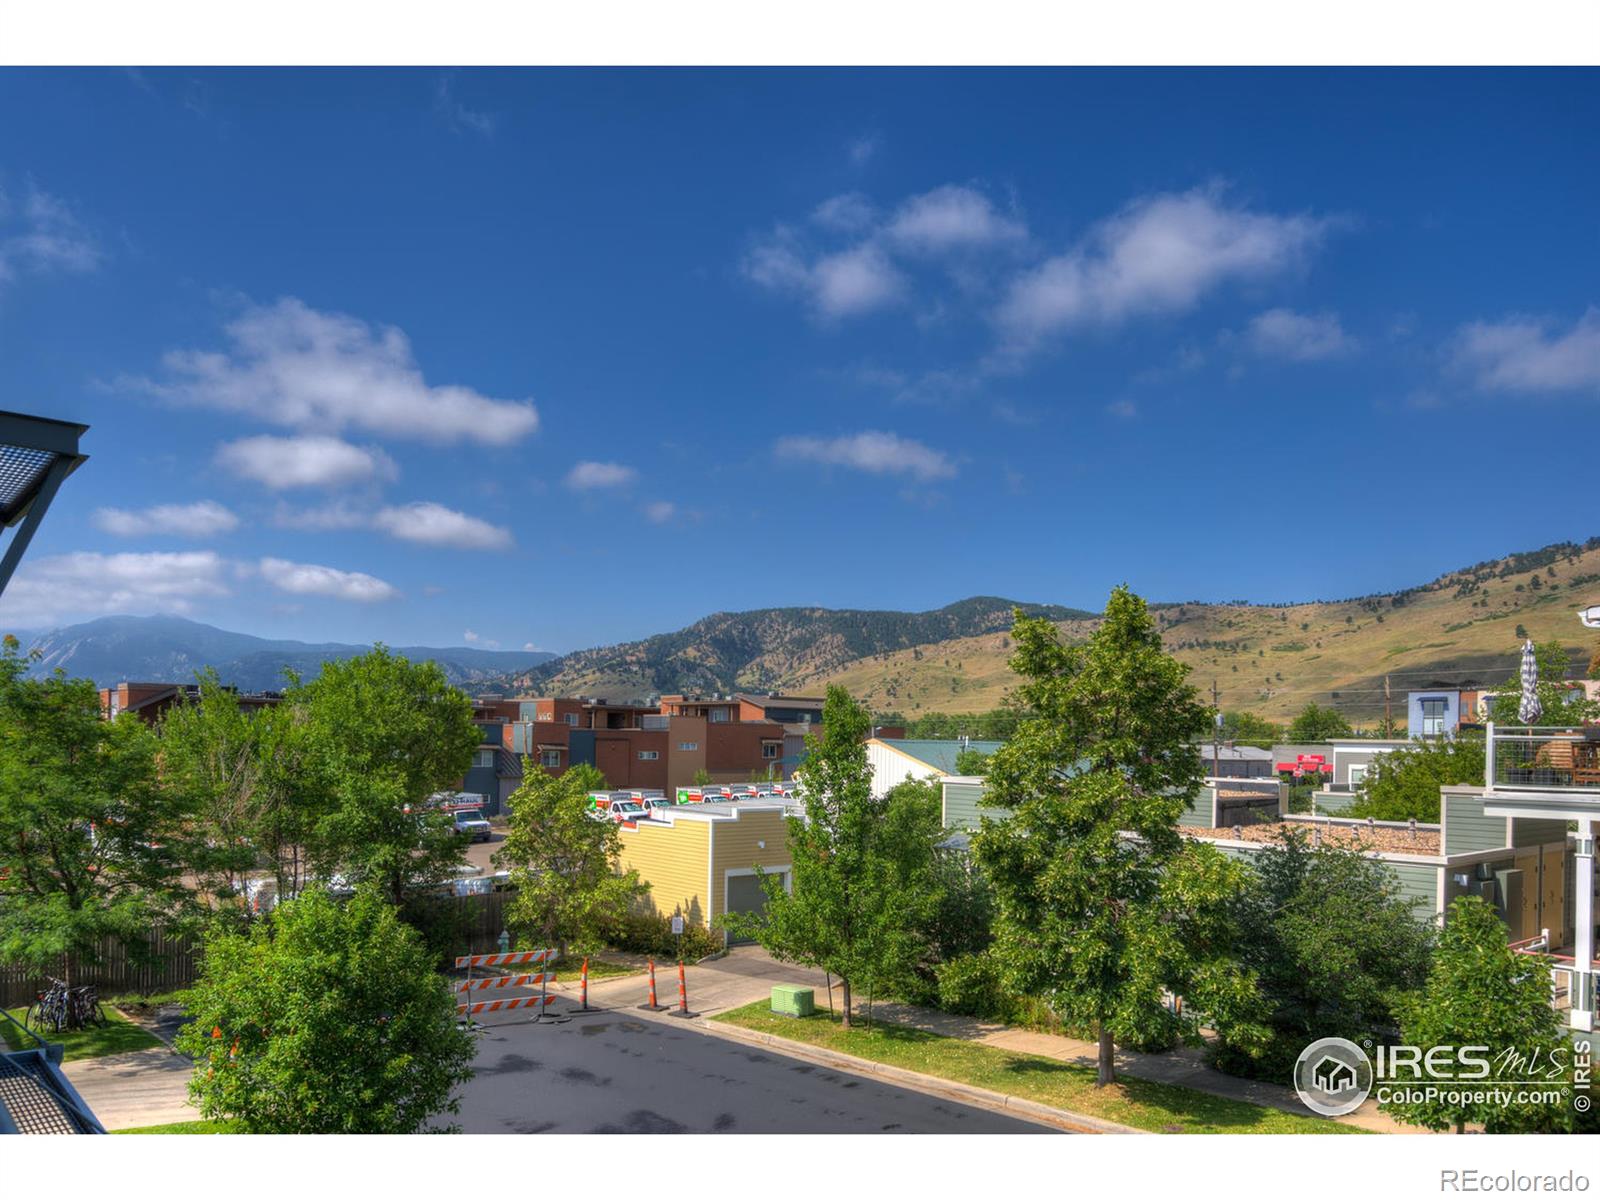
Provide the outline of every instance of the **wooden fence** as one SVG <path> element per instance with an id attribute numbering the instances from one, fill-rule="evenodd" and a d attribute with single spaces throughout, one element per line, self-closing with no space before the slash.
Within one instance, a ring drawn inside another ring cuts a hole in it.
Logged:
<path id="1" fill-rule="evenodd" d="M 152 994 L 184 987 L 194 981 L 200 957 L 199 948 L 189 941 L 157 931 L 144 946 L 145 953 L 137 953 L 113 939 L 106 939 L 99 947 L 98 962 L 92 965 L 72 962 L 70 976 L 74 984 L 94 984 L 102 997 L 131 993 Z M 48 986 L 48 977 L 67 978 L 68 962 L 63 958 L 42 972 L 9 965 L 0 965 L 0 1006 L 15 1007 L 30 1005 L 38 994 Z"/>
<path id="2" fill-rule="evenodd" d="M 109 938 L 101 944 L 96 965 L 73 963 L 71 977 L 75 984 L 94 984 L 102 998 L 130 994 L 152 994 L 183 988 L 196 980 L 201 958 L 201 947 L 185 939 L 156 932 L 147 943 L 142 955 Z M 457 954 L 487 953 L 498 949 L 498 937 L 504 926 L 507 893 L 497 892 L 474 896 L 430 898 L 408 904 L 407 918 L 420 929 L 444 967 Z M 48 977 L 67 978 L 67 962 L 63 959 L 42 972 L 0 963 L 0 1008 L 28 1006 L 48 985 Z"/>

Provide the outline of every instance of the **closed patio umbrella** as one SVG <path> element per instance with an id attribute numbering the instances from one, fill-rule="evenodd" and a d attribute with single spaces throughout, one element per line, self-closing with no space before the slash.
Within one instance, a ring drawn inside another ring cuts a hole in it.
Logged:
<path id="1" fill-rule="evenodd" d="M 1521 664 L 1521 694 L 1518 712 L 1519 719 L 1526 725 L 1533 725 L 1542 713 L 1542 707 L 1537 693 L 1538 669 L 1533 641 L 1527 639 L 1523 648 Z"/>

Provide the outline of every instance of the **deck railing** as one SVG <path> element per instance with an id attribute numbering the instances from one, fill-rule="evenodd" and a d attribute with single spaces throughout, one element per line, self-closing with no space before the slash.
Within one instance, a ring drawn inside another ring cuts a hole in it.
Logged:
<path id="1" fill-rule="evenodd" d="M 1600 726 L 1547 727 L 1541 726 L 1502 726 L 1491 724 L 1488 728 L 1486 767 L 1486 786 L 1494 790 L 1521 790 L 1551 792 L 1600 793 Z"/>

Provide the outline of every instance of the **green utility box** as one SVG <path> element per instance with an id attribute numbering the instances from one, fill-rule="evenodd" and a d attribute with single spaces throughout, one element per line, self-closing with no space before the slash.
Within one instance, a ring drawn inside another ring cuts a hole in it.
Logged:
<path id="1" fill-rule="evenodd" d="M 809 1016 L 815 1012 L 813 989 L 794 985 L 777 985 L 772 988 L 771 1011 L 776 1014 L 797 1017 Z"/>

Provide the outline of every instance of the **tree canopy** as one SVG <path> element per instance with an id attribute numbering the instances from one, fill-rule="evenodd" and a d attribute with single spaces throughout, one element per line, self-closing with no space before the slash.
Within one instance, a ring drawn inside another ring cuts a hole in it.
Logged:
<path id="1" fill-rule="evenodd" d="M 1517 955 L 1508 945 L 1506 927 L 1490 905 L 1478 896 L 1462 896 L 1453 901 L 1423 988 L 1398 1004 L 1403 1042 L 1427 1052 L 1435 1047 L 1480 1047 L 1493 1064 L 1492 1078 L 1563 1082 L 1571 1049 L 1550 999 L 1550 967 L 1542 956 Z M 1451 1129 L 1460 1134 L 1469 1123 L 1482 1125 L 1487 1133 L 1540 1131 L 1560 1127 L 1565 1106 L 1532 1102 L 1532 1089 L 1514 1088 L 1510 1103 L 1466 1086 L 1438 1088 L 1438 1094 L 1388 1103 L 1382 1107 L 1403 1121 L 1437 1131 Z M 1499 1058 L 1508 1050 L 1519 1056 L 1522 1070 Z"/>
<path id="2" fill-rule="evenodd" d="M 555 777 L 526 760 L 523 782 L 510 797 L 510 828 L 493 861 L 509 870 L 513 888 L 506 911 L 507 926 L 545 948 L 590 950 L 598 946 L 606 929 L 625 916 L 633 902 L 647 891 L 636 871 L 620 872 L 620 827 L 611 820 L 595 820 L 587 794 L 604 786 L 604 779 L 594 767 L 580 764 Z M 698 921 L 704 914 L 683 914 Z"/>
<path id="3" fill-rule="evenodd" d="M 342 903 L 316 887 L 284 903 L 246 933 L 222 928 L 207 939 L 201 973 L 184 1003 L 191 1020 L 178 1035 L 178 1047 L 195 1062 L 189 1094 L 205 1118 L 223 1120 L 245 1133 L 418 1133 L 436 1114 L 457 1112 L 454 1089 L 471 1077 L 472 1038 L 455 1024 L 455 1000 L 416 933 L 370 884 Z"/>
<path id="4" fill-rule="evenodd" d="M 1405 821 L 1411 819 L 1433 824 L 1439 821 L 1441 806 L 1440 786 L 1483 784 L 1485 775 L 1485 743 L 1483 737 L 1461 733 L 1452 738 L 1417 739 L 1411 744 L 1374 757 L 1359 787 L 1350 815 L 1386 821 Z"/>
<path id="5" fill-rule="evenodd" d="M 1188 681 L 1188 668 L 1166 654 L 1144 601 L 1123 586 L 1112 592 L 1102 623 L 1084 646 L 1065 646 L 1055 625 L 1017 613 L 1011 666 L 1020 677 L 1017 701 L 1032 714 L 990 761 L 987 803 L 1011 810 L 1007 820 L 986 818 L 972 846 L 995 891 L 995 952 L 1014 990 L 1043 997 L 1065 1021 L 1098 1031 L 1100 1084 L 1113 1082 L 1115 1041 L 1147 1041 L 1163 1032 L 1196 1032 L 1163 1004 L 1163 992 L 1206 991 L 1212 1003 L 1228 1009 L 1248 983 L 1228 967 L 1224 899 L 1240 885 L 1238 869 L 1198 847 L 1188 849 L 1177 831 L 1178 815 L 1200 786 L 1204 769 L 1192 745 L 1211 728 L 1211 711 Z"/>
<path id="6" fill-rule="evenodd" d="M 943 836 L 937 799 L 925 785 L 901 785 L 882 797 L 874 797 L 864 741 L 869 727 L 869 715 L 842 687 L 828 687 L 821 733 L 807 737 L 808 757 L 799 769 L 807 815 L 788 819 L 788 849 L 794 880 L 790 891 L 773 875 L 763 879 L 767 899 L 764 914 L 730 914 L 723 923 L 732 931 L 756 937 L 776 958 L 818 966 L 842 978 L 844 1024 L 850 1025 L 854 990 L 865 985 L 871 995 L 906 983 L 923 956 L 939 895 L 935 847 Z"/>
<path id="7" fill-rule="evenodd" d="M 1287 737 L 1290 742 L 1307 743 L 1323 742 L 1334 738 L 1351 736 L 1352 728 L 1348 720 L 1332 706 L 1322 706 L 1309 701 L 1288 726 Z"/>
<path id="8" fill-rule="evenodd" d="M 366 655 L 326 663 L 317 679 L 291 688 L 285 699 L 298 714 L 307 751 L 301 767 L 321 796 L 312 836 L 312 855 L 319 870 L 354 883 L 376 880 L 393 903 L 400 903 L 408 887 L 444 879 L 464 854 L 447 812 L 426 807 L 427 797 L 462 778 L 480 741 L 469 698 L 450 684 L 436 662 L 413 663 L 379 645 Z"/>
<path id="9" fill-rule="evenodd" d="M 8 635 L 0 648 L 0 959 L 40 971 L 56 969 L 57 959 L 70 955 L 64 970 L 98 961 L 101 944 L 108 936 L 139 954 L 153 924 L 183 915 L 192 899 L 182 883 L 182 852 L 185 827 L 181 798 L 160 784 L 156 735 L 133 714 L 104 720 L 93 681 L 68 679 L 60 670 L 41 680 L 27 677 L 31 660 L 20 653 L 18 640 Z"/>

